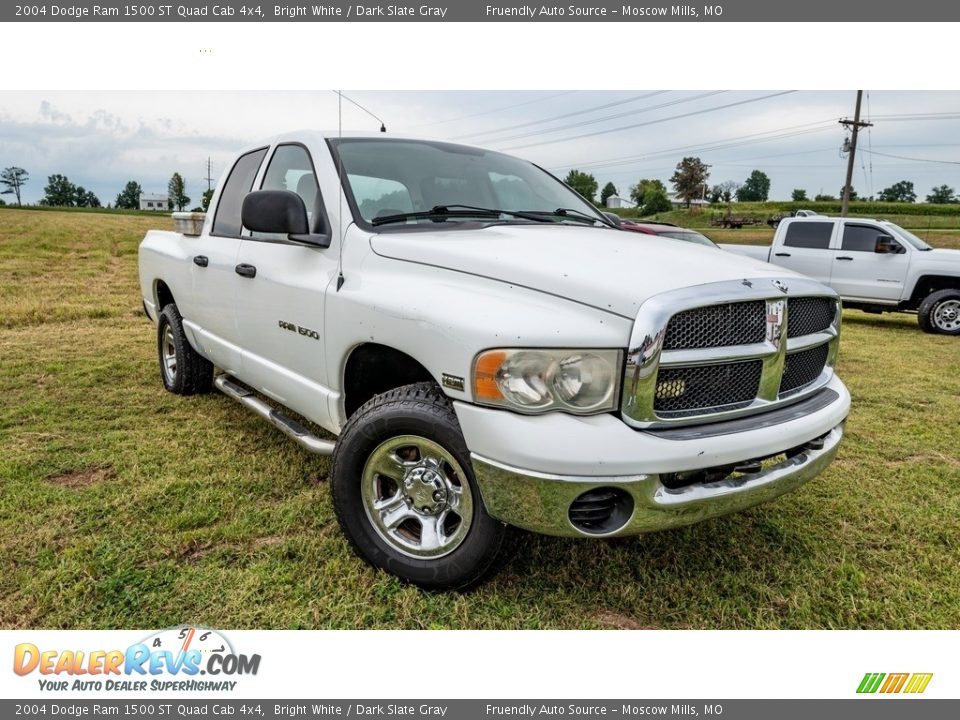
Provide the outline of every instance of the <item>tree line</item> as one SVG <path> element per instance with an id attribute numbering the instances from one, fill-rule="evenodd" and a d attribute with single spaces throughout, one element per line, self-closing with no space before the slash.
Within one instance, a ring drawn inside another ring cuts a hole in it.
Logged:
<path id="1" fill-rule="evenodd" d="M 102 207 L 101 201 L 93 192 L 71 182 L 64 174 L 48 175 L 43 197 L 38 204 L 43 206 L 62 207 L 84 207 L 97 208 Z M 29 181 L 29 174 L 23 167 L 11 166 L 0 171 L 0 195 L 13 195 L 18 206 L 22 206 L 22 193 L 24 185 Z M 175 171 L 168 183 L 168 209 L 181 211 L 190 204 L 191 199 L 186 193 L 186 184 L 181 174 Z M 130 180 L 117 195 L 113 207 L 120 209 L 139 209 L 143 189 L 137 180 Z M 213 193 L 212 189 L 202 193 L 202 206 L 193 209 L 206 211 Z M 0 199 L 0 204 L 5 204 L 4 200 Z"/>
<path id="2" fill-rule="evenodd" d="M 697 157 L 684 157 L 678 164 L 669 181 L 673 186 L 676 197 L 688 207 L 698 200 L 715 203 L 746 202 L 763 202 L 769 200 L 771 181 L 766 173 L 758 169 L 753 170 L 743 182 L 729 180 L 713 185 L 709 183 L 710 167 Z M 650 215 L 673 209 L 665 184 L 657 179 L 642 179 L 628 189 L 629 200 L 635 203 L 641 215 Z M 610 197 L 621 194 L 612 182 L 606 182 L 597 200 L 598 181 L 593 175 L 573 168 L 564 179 L 566 183 L 593 204 L 604 207 Z M 902 180 L 884 189 L 875 197 L 861 198 L 851 185 L 850 200 L 864 199 L 872 201 L 914 203 L 918 198 L 912 181 Z M 960 203 L 960 199 L 953 187 L 943 184 L 933 188 L 925 199 L 927 203 L 936 204 Z M 811 201 L 805 189 L 797 188 L 792 191 L 791 198 L 795 202 Z M 845 193 L 842 186 L 837 196 L 820 193 L 813 196 L 812 201 L 835 201 Z"/>

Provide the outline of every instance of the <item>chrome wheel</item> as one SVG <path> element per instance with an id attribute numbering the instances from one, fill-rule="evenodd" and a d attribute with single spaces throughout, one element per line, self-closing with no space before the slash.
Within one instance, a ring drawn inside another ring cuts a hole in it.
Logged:
<path id="1" fill-rule="evenodd" d="M 161 364 L 164 375 L 168 385 L 172 385 L 176 379 L 177 365 L 176 349 L 172 327 L 168 323 L 164 329 L 161 341 Z"/>
<path id="2" fill-rule="evenodd" d="M 932 314 L 933 324 L 938 330 L 949 333 L 957 332 L 960 327 L 960 300 L 952 299 L 938 304 L 935 308 Z"/>
<path id="3" fill-rule="evenodd" d="M 361 493 L 366 513 L 378 535 L 399 552 L 414 558 L 431 559 L 443 556 L 455 550 L 463 541 L 469 532 L 473 514 L 472 490 L 466 474 L 454 456 L 437 443 L 420 436 L 406 435 L 392 438 L 379 445 L 368 458 L 363 468 Z"/>

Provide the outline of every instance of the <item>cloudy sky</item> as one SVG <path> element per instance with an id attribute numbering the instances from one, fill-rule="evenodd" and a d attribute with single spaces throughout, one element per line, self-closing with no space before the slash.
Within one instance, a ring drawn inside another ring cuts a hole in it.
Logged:
<path id="1" fill-rule="evenodd" d="M 563 177 L 572 166 L 594 174 L 601 186 L 611 180 L 624 195 L 639 178 L 669 179 L 677 162 L 685 155 L 696 155 L 712 166 L 710 182 L 742 181 L 756 168 L 771 176 L 771 199 L 787 199 L 794 188 L 837 195 L 843 183 L 846 161 L 841 153 L 845 133 L 836 120 L 853 114 L 855 91 L 674 91 L 664 90 L 505 92 L 471 91 L 343 91 L 385 121 L 389 132 L 461 141 L 502 150 L 531 159 Z M 47 176 L 57 172 L 95 192 L 104 204 L 112 202 L 127 180 L 137 180 L 146 192 L 164 192 L 170 175 L 177 170 L 186 178 L 188 193 L 196 202 L 205 188 L 206 160 L 211 157 L 216 178 L 237 149 L 271 134 L 301 127 L 334 128 L 338 125 L 338 98 L 334 92 L 123 92 L 4 92 L 0 98 L 0 167 L 22 166 L 30 173 L 24 200 L 31 203 L 41 199 Z M 946 183 L 960 190 L 960 92 L 871 91 L 864 95 L 863 113 L 875 126 L 862 134 L 853 185 L 865 197 L 903 179 L 913 181 L 920 199 L 935 185 Z M 376 130 L 380 124 L 344 100 L 343 129 Z"/>

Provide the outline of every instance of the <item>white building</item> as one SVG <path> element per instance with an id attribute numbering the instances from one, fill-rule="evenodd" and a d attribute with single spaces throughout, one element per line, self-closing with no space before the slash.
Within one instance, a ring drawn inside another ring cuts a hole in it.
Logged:
<path id="1" fill-rule="evenodd" d="M 617 195 L 612 195 L 607 198 L 606 205 L 607 208 L 636 208 L 637 204 L 627 198 L 623 198 Z"/>
<path id="2" fill-rule="evenodd" d="M 139 210 L 165 211 L 169 211 L 169 198 L 167 194 L 149 193 L 143 193 L 140 195 L 139 206 Z"/>

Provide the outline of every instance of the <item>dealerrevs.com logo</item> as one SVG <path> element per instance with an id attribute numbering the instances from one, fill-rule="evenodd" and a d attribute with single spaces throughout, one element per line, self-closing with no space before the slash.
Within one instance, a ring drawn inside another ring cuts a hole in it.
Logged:
<path id="1" fill-rule="evenodd" d="M 897 694 L 901 693 L 910 694 L 919 694 L 924 692 L 933 677 L 933 673 L 871 673 L 867 672 L 864 676 L 856 690 L 857 694 Z"/>
<path id="2" fill-rule="evenodd" d="M 182 626 L 164 630 L 122 650 L 44 649 L 30 643 L 22 643 L 15 646 L 13 669 L 16 675 L 25 676 L 36 674 L 40 689 L 46 691 L 233 691 L 238 683 L 235 677 L 257 675 L 262 656 L 237 653 L 224 635 L 216 630 L 194 626 Z"/>

